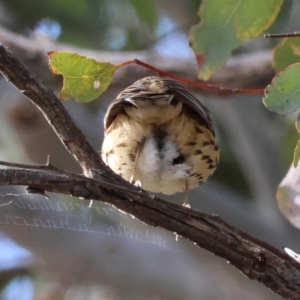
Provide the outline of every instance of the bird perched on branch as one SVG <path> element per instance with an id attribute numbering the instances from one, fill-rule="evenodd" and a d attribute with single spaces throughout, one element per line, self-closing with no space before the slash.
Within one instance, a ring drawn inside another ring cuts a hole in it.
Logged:
<path id="1" fill-rule="evenodd" d="M 112 170 L 126 180 L 151 192 L 167 194 L 173 194 L 177 192 L 186 192 L 184 205 L 188 204 L 188 190 L 204 183 L 214 171 L 219 161 L 219 148 L 216 142 L 213 126 L 206 107 L 183 87 L 171 79 L 154 76 L 150 76 L 137 81 L 120 93 L 108 108 L 104 121 L 105 136 L 102 148 L 102 159 Z"/>

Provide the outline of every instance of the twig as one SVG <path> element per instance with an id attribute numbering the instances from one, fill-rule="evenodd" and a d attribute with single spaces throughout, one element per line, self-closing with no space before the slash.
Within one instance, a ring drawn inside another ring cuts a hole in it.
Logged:
<path id="1" fill-rule="evenodd" d="M 248 89 L 230 88 L 213 85 L 202 82 L 198 82 L 190 80 L 187 79 L 164 71 L 154 67 L 148 64 L 137 59 L 133 59 L 135 60 L 130 60 L 122 63 L 117 66 L 120 67 L 132 64 L 136 64 L 144 67 L 155 72 L 159 75 L 165 76 L 176 80 L 180 82 L 200 89 L 206 91 L 212 91 L 218 93 L 219 95 L 238 94 L 262 94 L 264 93 L 264 89 Z"/>
<path id="2" fill-rule="evenodd" d="M 289 33 L 275 34 L 265 34 L 264 37 L 267 38 L 275 38 L 290 37 L 300 37 L 300 32 L 296 31 L 296 32 Z"/>

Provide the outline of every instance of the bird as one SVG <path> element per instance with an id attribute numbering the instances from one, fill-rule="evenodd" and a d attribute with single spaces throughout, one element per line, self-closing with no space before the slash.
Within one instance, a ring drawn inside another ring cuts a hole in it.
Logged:
<path id="1" fill-rule="evenodd" d="M 154 76 L 148 76 L 137 81 L 122 91 L 110 104 L 104 118 L 104 138 L 101 153 L 102 160 L 116 173 L 128 181 L 151 193 L 161 193 L 169 195 L 179 192 L 186 192 L 183 205 L 189 207 L 188 194 L 189 189 L 197 187 L 206 181 L 213 173 L 218 165 L 220 153 L 211 119 L 207 108 L 185 88 L 174 80 L 166 77 Z"/>

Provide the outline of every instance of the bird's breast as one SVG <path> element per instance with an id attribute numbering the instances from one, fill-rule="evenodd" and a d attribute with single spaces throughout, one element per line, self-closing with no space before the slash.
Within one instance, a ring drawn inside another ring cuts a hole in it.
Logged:
<path id="1" fill-rule="evenodd" d="M 188 177 L 188 171 L 192 168 L 185 161 L 184 157 L 181 154 L 175 143 L 167 133 L 159 128 L 154 128 L 150 135 L 145 138 L 138 162 L 137 169 L 137 178 L 142 178 L 150 184 L 151 182 L 159 186 L 161 182 L 169 181 L 186 178 Z"/>

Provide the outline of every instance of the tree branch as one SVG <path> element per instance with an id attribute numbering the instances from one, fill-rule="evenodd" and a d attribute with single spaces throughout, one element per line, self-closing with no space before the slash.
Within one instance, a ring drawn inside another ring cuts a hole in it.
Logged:
<path id="1" fill-rule="evenodd" d="M 27 71 L 25 67 L 8 52 L 4 47 L 0 45 L 0 71 L 35 104 L 39 107 L 66 147 L 73 155 L 84 171 L 86 176 L 94 176 L 94 168 L 102 171 L 95 179 L 59 170 L 50 165 L 42 166 L 30 166 L 6 163 L 1 164 L 24 169 L 0 169 L 0 185 L 22 185 L 57 193 L 70 194 L 77 197 L 102 201 L 115 206 L 119 209 L 136 217 L 147 224 L 164 228 L 192 241 L 197 245 L 227 260 L 249 278 L 260 282 L 286 299 L 300 299 L 300 265 L 283 252 L 231 226 L 216 216 L 212 216 L 188 209 L 152 196 L 146 192 L 142 191 L 124 181 L 117 182 L 117 176 L 110 173 L 96 153 L 88 143 L 82 133 L 76 126 L 55 95 L 50 90 Z"/>
<path id="2" fill-rule="evenodd" d="M 300 292 L 300 265 L 281 251 L 229 225 L 218 217 L 198 212 L 176 205 L 155 197 L 150 197 L 146 192 L 126 191 L 121 185 L 117 185 L 105 180 L 97 180 L 74 174 L 66 175 L 65 172 L 60 173 L 46 172 L 44 167 L 42 171 L 35 171 L 23 169 L 19 170 L 9 169 L 0 170 L 0 185 L 26 185 L 51 192 L 66 194 L 81 198 L 97 200 L 111 204 L 124 211 L 153 226 L 160 226 L 192 241 L 201 247 L 227 260 L 249 278 L 259 281 L 286 299 L 298 299 Z"/>

